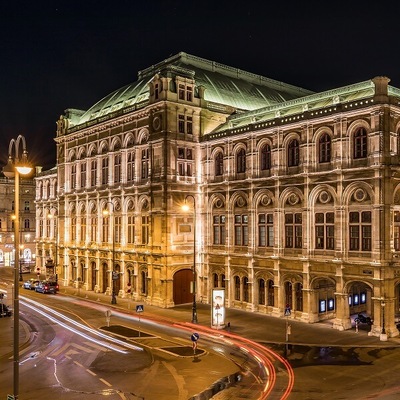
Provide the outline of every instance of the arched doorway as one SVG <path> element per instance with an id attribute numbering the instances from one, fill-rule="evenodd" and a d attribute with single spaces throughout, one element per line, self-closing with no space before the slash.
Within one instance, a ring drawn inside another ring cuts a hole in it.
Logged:
<path id="1" fill-rule="evenodd" d="M 362 313 L 370 315 L 373 311 L 372 308 L 372 304 L 371 300 L 372 294 L 371 288 L 363 282 L 358 281 L 352 283 L 349 288 L 349 295 L 348 299 L 349 303 L 349 314 L 351 315 L 355 314 Z"/>
<path id="2" fill-rule="evenodd" d="M 179 271 L 174 274 L 173 283 L 173 299 L 175 305 L 189 303 L 193 301 L 193 293 L 190 292 L 191 283 L 193 280 L 193 271 L 190 269 L 184 269 Z"/>

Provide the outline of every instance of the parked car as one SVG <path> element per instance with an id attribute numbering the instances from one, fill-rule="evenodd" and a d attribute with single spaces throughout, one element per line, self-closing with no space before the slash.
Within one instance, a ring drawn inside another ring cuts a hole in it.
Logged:
<path id="1" fill-rule="evenodd" d="M 24 289 L 35 290 L 36 286 L 41 282 L 39 280 L 31 278 L 23 283 L 23 287 Z"/>
<path id="2" fill-rule="evenodd" d="M 56 293 L 59 289 L 57 282 L 49 281 L 42 281 L 38 283 L 39 284 L 35 287 L 35 291 L 38 292 L 43 293 L 47 293 L 56 294 Z"/>
<path id="3" fill-rule="evenodd" d="M 365 323 L 372 326 L 373 322 L 370 316 L 365 316 L 365 315 L 361 313 L 360 312 L 356 318 L 355 317 L 355 322 L 359 324 L 360 323 Z"/>
<path id="4" fill-rule="evenodd" d="M 2 303 L 0 303 L 0 318 L 3 317 L 11 317 L 12 313 L 11 309 L 9 307 Z"/>

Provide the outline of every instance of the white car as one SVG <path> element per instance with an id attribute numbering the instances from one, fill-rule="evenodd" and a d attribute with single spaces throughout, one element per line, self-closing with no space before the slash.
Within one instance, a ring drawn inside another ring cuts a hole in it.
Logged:
<path id="1" fill-rule="evenodd" d="M 31 290 L 35 290 L 37 285 L 38 285 L 40 281 L 32 278 L 23 283 L 23 288 Z"/>

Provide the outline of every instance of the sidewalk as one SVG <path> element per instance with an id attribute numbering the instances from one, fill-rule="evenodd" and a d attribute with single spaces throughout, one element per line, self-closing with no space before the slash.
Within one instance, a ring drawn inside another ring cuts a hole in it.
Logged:
<path id="1" fill-rule="evenodd" d="M 380 341 L 380 337 L 368 336 L 369 327 L 361 325 L 357 334 L 355 328 L 345 331 L 339 331 L 333 328 L 330 320 L 313 324 L 297 321 L 290 318 L 278 318 L 255 312 L 251 312 L 227 308 L 225 323 L 230 322 L 230 332 L 264 343 L 286 344 L 286 323 L 291 324 L 291 333 L 288 340 L 289 344 L 327 347 L 325 346 L 360 347 L 387 347 L 400 346 L 400 338 L 390 338 L 386 341 Z M 111 296 L 71 287 L 60 287 L 60 293 L 85 298 L 90 301 L 98 302 L 109 305 L 110 310 L 115 309 L 128 310 L 136 315 L 136 305 L 144 306 L 140 318 L 162 318 L 167 321 L 173 322 L 177 321 L 190 323 L 192 316 L 192 304 L 181 305 L 167 309 L 149 305 L 144 302 L 133 301 L 127 298 L 117 298 L 117 304 L 111 304 Z M 197 308 L 198 324 L 210 327 L 211 323 L 211 314 L 210 305 L 198 303 Z"/>

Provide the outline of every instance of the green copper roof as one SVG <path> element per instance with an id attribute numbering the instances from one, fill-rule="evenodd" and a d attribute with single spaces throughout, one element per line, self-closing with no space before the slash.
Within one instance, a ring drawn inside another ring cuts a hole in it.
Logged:
<path id="1" fill-rule="evenodd" d="M 228 130 L 247 126 L 251 124 L 255 124 L 273 120 L 279 118 L 283 120 L 302 113 L 306 111 L 311 112 L 329 108 L 333 108 L 337 105 L 356 101 L 371 98 L 375 93 L 373 80 L 366 81 L 327 91 L 313 94 L 284 102 L 235 115 L 230 116 L 225 123 L 221 125 L 209 134 L 211 135 Z M 389 86 L 389 94 L 393 95 L 397 90 Z"/>
<path id="2" fill-rule="evenodd" d="M 182 52 L 159 63 L 139 72 L 137 81 L 113 92 L 105 97 L 95 104 L 74 121 L 70 121 L 75 126 L 96 119 L 123 108 L 135 105 L 145 104 L 149 98 L 149 83 L 157 73 L 164 75 L 162 73 L 193 77 L 197 87 L 201 86 L 205 88 L 204 97 L 206 101 L 230 106 L 240 110 L 254 110 L 264 107 L 277 104 L 313 93 L 304 89 L 218 63 L 197 57 Z"/>

